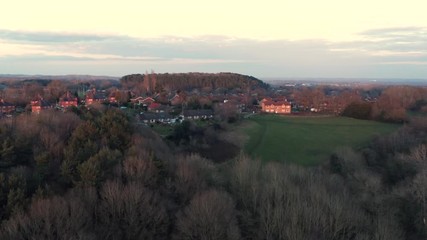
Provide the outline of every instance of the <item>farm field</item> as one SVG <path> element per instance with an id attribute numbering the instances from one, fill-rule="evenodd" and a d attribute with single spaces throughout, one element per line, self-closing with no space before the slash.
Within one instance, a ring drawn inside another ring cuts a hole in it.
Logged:
<path id="1" fill-rule="evenodd" d="M 390 133 L 398 129 L 401 125 L 384 123 L 340 117 L 317 117 L 262 115 L 258 115 L 248 120 L 249 124 L 243 128 L 244 133 L 249 137 L 244 146 L 245 152 L 254 157 L 259 158 L 263 161 L 278 161 L 296 163 L 307 166 L 318 164 L 329 159 L 330 156 L 337 148 L 347 146 L 356 149 L 368 144 L 375 136 Z"/>

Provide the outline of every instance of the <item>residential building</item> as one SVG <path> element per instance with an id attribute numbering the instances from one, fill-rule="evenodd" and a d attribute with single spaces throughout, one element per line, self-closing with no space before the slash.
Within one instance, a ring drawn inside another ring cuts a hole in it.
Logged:
<path id="1" fill-rule="evenodd" d="M 107 99 L 105 91 L 98 91 L 95 89 L 91 89 L 93 90 L 88 91 L 86 95 L 85 101 L 86 105 L 89 105 L 95 103 L 102 103 L 107 101 Z"/>
<path id="2" fill-rule="evenodd" d="M 176 94 L 169 100 L 172 106 L 182 105 L 185 101 L 186 96 L 185 95 L 185 94 L 181 92 L 180 94 Z"/>
<path id="3" fill-rule="evenodd" d="M 42 98 L 40 97 L 36 100 L 31 101 L 31 107 L 32 113 L 34 113 L 38 114 L 42 111 L 53 108 L 53 105 Z"/>
<path id="4" fill-rule="evenodd" d="M 209 109 L 202 109 L 198 110 L 184 110 L 181 116 L 184 119 L 190 119 L 194 120 L 199 119 L 210 119 L 214 117 L 214 115 L 213 110 Z"/>
<path id="5" fill-rule="evenodd" d="M 167 112 L 169 111 L 169 107 L 165 105 L 158 103 L 154 102 L 150 104 L 147 109 L 148 111 L 160 113 L 163 112 Z"/>
<path id="6" fill-rule="evenodd" d="M 290 114 L 291 112 L 291 105 L 289 102 L 285 101 L 276 101 L 269 100 L 265 101 L 262 101 L 261 104 L 262 110 L 263 112 L 279 114 Z"/>
<path id="7" fill-rule="evenodd" d="M 59 100 L 59 104 L 58 104 L 60 107 L 66 109 L 64 108 L 73 107 L 71 106 L 77 107 L 78 103 L 78 101 L 77 97 L 73 96 L 68 90 Z"/>
<path id="8" fill-rule="evenodd" d="M 9 114 L 15 111 L 16 106 L 10 103 L 4 101 L 4 99 L 0 99 L 0 113 L 3 114 Z"/>
<path id="9" fill-rule="evenodd" d="M 143 113 L 139 115 L 140 122 L 141 121 L 145 123 L 170 123 L 174 121 L 174 119 L 172 115 L 162 112 L 164 113 Z"/>
<path id="10" fill-rule="evenodd" d="M 154 100 L 156 99 L 154 99 L 150 97 L 146 97 L 138 96 L 140 97 L 132 98 L 130 101 L 134 104 L 146 106 L 148 106 L 156 101 Z"/>

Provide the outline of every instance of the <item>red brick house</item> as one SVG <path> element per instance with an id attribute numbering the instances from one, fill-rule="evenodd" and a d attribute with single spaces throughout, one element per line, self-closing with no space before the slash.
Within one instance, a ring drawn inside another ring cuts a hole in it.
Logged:
<path id="1" fill-rule="evenodd" d="M 141 102 L 141 104 L 144 104 L 142 105 L 148 106 L 155 102 L 155 99 L 154 99 L 150 97 L 148 97 L 144 98 Z"/>
<path id="2" fill-rule="evenodd" d="M 116 89 L 112 91 L 111 91 L 108 97 L 108 102 L 112 104 L 125 103 L 129 101 L 130 100 L 131 92 L 127 91 L 119 90 L 120 89 Z"/>
<path id="3" fill-rule="evenodd" d="M 73 106 L 77 107 L 78 103 L 78 101 L 77 97 L 73 96 L 68 90 L 59 100 L 59 104 L 58 104 L 60 107 L 65 109 L 66 108 Z"/>
<path id="4" fill-rule="evenodd" d="M 118 103 L 117 99 L 115 95 L 110 95 L 108 98 L 108 102 L 111 103 Z"/>
<path id="5" fill-rule="evenodd" d="M 139 104 L 137 105 L 142 104 L 142 102 L 144 98 L 145 97 L 139 96 L 135 98 L 131 98 L 130 101 L 132 104 Z"/>
<path id="6" fill-rule="evenodd" d="M 39 99 L 31 101 L 31 107 L 32 113 L 36 113 L 38 114 L 42 111 L 44 110 L 53 108 L 53 105 L 48 102 L 42 98 L 39 98 Z"/>
<path id="7" fill-rule="evenodd" d="M 85 101 L 86 105 L 89 105 L 93 103 L 102 103 L 107 101 L 107 98 L 105 92 L 96 91 L 96 89 L 91 89 L 93 90 L 88 91 L 86 95 Z"/>
<path id="8" fill-rule="evenodd" d="M 3 114 L 9 114 L 15 111 L 15 105 L 12 104 L 4 101 L 3 99 L 0 99 L 0 113 Z"/>
<path id="9" fill-rule="evenodd" d="M 270 102 L 274 100 L 271 98 L 264 98 L 259 102 L 262 109 L 264 109 L 264 106 L 265 102 L 269 102 L 270 100 Z"/>
<path id="10" fill-rule="evenodd" d="M 184 102 L 186 97 L 185 94 L 181 93 L 182 94 L 175 94 L 170 100 L 171 105 L 174 106 L 180 105 Z"/>
<path id="11" fill-rule="evenodd" d="M 263 112 L 279 114 L 290 114 L 291 112 L 291 105 L 289 102 L 285 101 L 274 101 L 268 100 L 266 101 L 262 101 L 261 104 L 262 110 Z"/>
<path id="12" fill-rule="evenodd" d="M 155 102 L 155 99 L 154 99 L 150 97 L 145 97 L 145 98 L 140 96 L 140 97 L 135 98 L 131 99 L 131 102 L 135 104 L 143 105 L 144 106 L 148 106 Z"/>
<path id="13" fill-rule="evenodd" d="M 168 106 L 158 103 L 154 102 L 150 104 L 147 108 L 148 111 L 160 113 L 163 112 L 167 112 L 169 110 Z"/>
<path id="14" fill-rule="evenodd" d="M 115 91 L 111 91 L 110 94 L 109 94 L 107 99 L 106 99 L 108 103 L 113 103 L 111 104 L 118 103 L 118 99 L 120 98 L 121 92 L 118 90 L 113 90 Z"/>

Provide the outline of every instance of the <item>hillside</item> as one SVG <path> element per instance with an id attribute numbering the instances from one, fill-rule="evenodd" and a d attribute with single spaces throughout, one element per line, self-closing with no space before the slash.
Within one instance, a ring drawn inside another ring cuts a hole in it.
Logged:
<path id="1" fill-rule="evenodd" d="M 137 89 L 143 92 L 152 92 L 158 90 L 165 89 L 170 91 L 177 90 L 188 90 L 196 88 L 203 88 L 216 89 L 220 88 L 231 89 L 237 88 L 244 89 L 267 88 L 268 85 L 255 77 L 233 73 L 178 73 L 168 74 L 170 73 L 158 74 L 153 73 L 149 74 L 137 74 L 127 75 L 121 78 L 120 82 L 124 88 L 131 89 Z"/>
<path id="2" fill-rule="evenodd" d="M 2 81 L 19 80 L 21 81 L 24 80 L 74 80 L 86 81 L 105 80 L 118 80 L 118 77 L 106 76 L 84 75 L 38 75 L 6 74 L 0 74 L 0 82 Z"/>
<path id="3" fill-rule="evenodd" d="M 105 76 L 83 75 L 22 75 L 4 74 L 0 74 L 0 83 L 15 87 L 21 87 L 26 84 L 33 84 L 31 83 L 37 84 L 41 86 L 46 86 L 53 81 L 58 80 L 62 81 L 85 82 L 90 82 L 96 85 L 100 85 L 100 84 L 108 82 L 112 85 L 117 85 L 119 78 L 110 76 Z"/>

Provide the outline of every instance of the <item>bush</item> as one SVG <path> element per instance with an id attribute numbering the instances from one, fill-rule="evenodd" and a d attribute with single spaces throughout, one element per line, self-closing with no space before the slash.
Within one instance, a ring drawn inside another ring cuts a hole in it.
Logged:
<path id="1" fill-rule="evenodd" d="M 360 102 L 353 102 L 346 107 L 342 113 L 342 116 L 344 116 L 359 119 L 363 119 L 367 120 L 372 118 L 371 113 L 372 115 L 372 104 L 368 103 Z"/>

